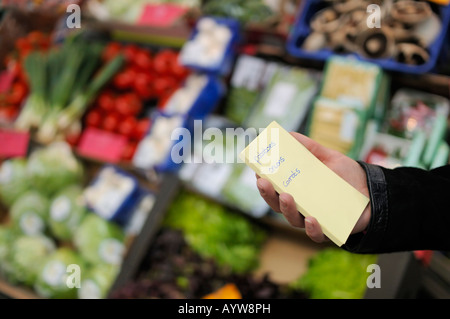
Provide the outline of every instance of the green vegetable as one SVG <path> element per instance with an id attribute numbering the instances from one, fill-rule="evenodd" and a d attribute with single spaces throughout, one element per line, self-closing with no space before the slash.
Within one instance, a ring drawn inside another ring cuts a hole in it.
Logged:
<path id="1" fill-rule="evenodd" d="M 34 235 L 43 234 L 46 229 L 46 223 L 48 216 L 49 202 L 47 198 L 39 192 L 32 190 L 25 193 L 17 199 L 11 207 L 10 211 L 10 215 L 14 225 L 18 229 L 24 234 L 29 235 Z"/>
<path id="2" fill-rule="evenodd" d="M 27 166 L 27 171 L 31 185 L 47 196 L 52 196 L 58 191 L 69 185 L 81 182 L 83 177 L 83 168 L 81 164 L 74 156 L 69 145 L 63 142 L 56 142 L 46 147 L 35 151 L 30 155 Z"/>
<path id="3" fill-rule="evenodd" d="M 91 264 L 103 264 L 120 265 L 122 260 L 125 249 L 124 244 L 125 237 L 124 232 L 117 224 L 106 220 L 93 213 L 89 213 L 75 232 L 74 239 L 74 244 L 84 259 Z"/>
<path id="4" fill-rule="evenodd" d="M 312 299 L 358 299 L 363 298 L 367 286 L 366 282 L 370 273 L 366 271 L 368 265 L 376 263 L 377 259 L 377 255 L 369 255 L 353 254 L 341 249 L 333 248 L 329 248 L 321 251 L 310 259 L 307 272 L 297 280 L 290 284 L 290 288 L 295 289 L 303 290 L 308 293 Z"/>
<path id="5" fill-rule="evenodd" d="M 32 286 L 37 278 L 38 272 L 46 257 L 55 250 L 56 246 L 51 239 L 42 235 L 38 235 L 36 236 L 21 236 L 14 241 L 9 256 L 11 268 L 9 280 L 13 282 L 19 282 L 29 286 Z"/>
<path id="6" fill-rule="evenodd" d="M 84 204 L 83 197 L 83 191 L 80 185 L 70 185 L 56 195 L 51 202 L 50 207 L 49 219 L 48 222 L 51 233 L 57 238 L 64 241 L 68 241 L 72 240 L 75 231 L 81 223 L 86 214 L 87 211 Z"/>
<path id="7" fill-rule="evenodd" d="M 15 124 L 17 128 L 23 130 L 38 129 L 36 137 L 41 143 L 49 144 L 59 135 L 65 135 L 71 126 L 78 123 L 86 108 L 98 92 L 122 66 L 125 57 L 119 55 L 101 66 L 101 55 L 104 45 L 97 43 L 91 43 L 86 40 L 82 31 L 66 38 L 61 45 L 53 47 L 47 52 L 31 52 L 27 57 L 24 64 L 27 75 L 30 80 L 30 95 Z"/>
<path id="8" fill-rule="evenodd" d="M 0 199 L 5 205 L 10 206 L 13 204 L 16 199 L 30 188 L 30 184 L 28 178 L 26 170 L 26 159 L 17 158 L 4 161 L 1 165 L 0 170 Z"/>
<path id="9" fill-rule="evenodd" d="M 81 299 L 102 299 L 107 297 L 110 289 L 114 282 L 119 271 L 119 267 L 111 265 L 100 265 L 94 266 L 88 270 L 87 274 L 83 276 L 81 283 L 81 287 L 78 292 L 78 297 Z"/>
<path id="10" fill-rule="evenodd" d="M 214 258 L 219 265 L 229 267 L 233 272 L 240 273 L 244 273 L 253 270 L 258 266 L 260 249 L 266 237 L 266 233 L 260 228 L 241 215 L 238 215 L 224 208 L 222 205 L 206 200 L 199 196 L 187 193 L 182 193 L 173 203 L 164 222 L 166 226 L 173 228 L 182 230 L 186 240 L 192 249 L 204 257 L 210 258 Z"/>
<path id="11" fill-rule="evenodd" d="M 9 277 L 11 272 L 13 269 L 9 260 L 10 251 L 16 235 L 16 233 L 13 228 L 8 226 L 0 225 L 0 276 Z"/>
<path id="12" fill-rule="evenodd" d="M 86 268 L 84 260 L 73 250 L 67 247 L 59 248 L 46 258 L 39 272 L 34 288 L 38 294 L 46 298 L 61 299 L 73 299 L 77 298 L 77 292 L 78 288 L 75 286 L 71 287 L 72 284 L 76 283 L 76 279 L 81 279 Z M 77 273 L 68 268 L 69 265 L 74 265 L 79 267 L 79 278 L 77 278 Z"/>
<path id="13" fill-rule="evenodd" d="M 229 0 L 225 1 L 217 0 L 207 0 L 201 9 L 205 15 L 222 16 L 220 17 L 234 18 L 244 24 L 252 22 L 260 22 L 266 20 L 274 14 L 270 7 L 265 4 L 263 0 Z"/>
<path id="14" fill-rule="evenodd" d="M 58 125 L 60 129 L 66 129 L 75 121 L 80 119 L 88 105 L 90 104 L 100 90 L 121 68 L 125 60 L 124 55 L 118 55 L 113 59 L 106 63 L 99 72 L 80 94 L 76 96 L 73 100 L 63 111 L 59 113 Z"/>

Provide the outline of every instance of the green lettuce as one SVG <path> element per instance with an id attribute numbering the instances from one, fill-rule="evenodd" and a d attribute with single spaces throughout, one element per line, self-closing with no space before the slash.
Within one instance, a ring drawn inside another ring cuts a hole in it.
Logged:
<path id="1" fill-rule="evenodd" d="M 45 196 L 38 192 L 33 190 L 30 190 L 20 196 L 12 205 L 10 211 L 10 216 L 16 228 L 26 235 L 34 235 L 43 234 L 47 228 L 46 224 L 48 216 L 49 205 L 49 201 Z"/>
<path id="2" fill-rule="evenodd" d="M 51 233 L 57 238 L 64 241 L 68 241 L 72 240 L 75 231 L 78 227 L 85 216 L 87 211 L 84 204 L 81 185 L 71 185 L 58 192 L 57 195 L 51 200 L 48 222 Z"/>
<path id="3" fill-rule="evenodd" d="M 12 205 L 16 200 L 19 197 L 24 193 L 30 188 L 30 183 L 28 179 L 26 167 L 27 167 L 27 163 L 25 159 L 18 158 L 4 161 L 0 167 L 0 200 L 8 207 Z"/>
<path id="4" fill-rule="evenodd" d="M 119 265 L 121 264 L 125 248 L 124 244 L 125 236 L 123 229 L 116 224 L 110 221 L 104 219 L 94 213 L 88 213 L 81 224 L 77 229 L 75 233 L 74 240 L 75 245 L 87 262 L 94 264 L 104 264 Z"/>

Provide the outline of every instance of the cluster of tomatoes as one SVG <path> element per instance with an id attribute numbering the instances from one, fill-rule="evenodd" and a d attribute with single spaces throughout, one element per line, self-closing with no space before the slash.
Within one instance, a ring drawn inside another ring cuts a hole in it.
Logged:
<path id="1" fill-rule="evenodd" d="M 38 50 L 47 50 L 50 46 L 50 37 L 46 34 L 40 31 L 32 31 L 23 37 L 18 38 L 15 42 L 14 49 L 10 54 L 6 56 L 4 63 L 5 68 L 2 72 L 2 90 L 0 93 L 0 123 L 10 124 L 15 120 L 28 94 L 29 90 L 27 78 L 23 66 L 24 60 L 31 51 Z"/>
<path id="2" fill-rule="evenodd" d="M 164 49 L 154 53 L 149 49 L 130 44 L 123 45 L 117 42 L 111 42 L 105 48 L 102 54 L 102 60 L 107 61 L 113 58 L 118 54 L 123 54 L 126 59 L 124 67 L 113 78 L 108 86 L 100 92 L 96 100 L 85 116 L 84 125 L 98 128 L 125 136 L 129 140 L 128 145 L 121 159 L 126 161 L 132 158 L 138 143 L 147 132 L 151 124 L 145 106 L 154 103 L 159 104 L 164 103 L 181 84 L 188 75 L 188 70 L 178 63 L 178 52 L 168 49 Z"/>

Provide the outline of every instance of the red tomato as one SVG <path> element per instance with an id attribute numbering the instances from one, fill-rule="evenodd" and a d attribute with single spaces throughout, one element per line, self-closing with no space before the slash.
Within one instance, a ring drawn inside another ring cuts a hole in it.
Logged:
<path id="1" fill-rule="evenodd" d="M 115 104 L 115 98 L 112 92 L 108 90 L 101 92 L 97 99 L 97 105 L 104 111 L 108 112 L 114 110 Z"/>
<path id="2" fill-rule="evenodd" d="M 163 50 L 158 53 L 154 58 L 153 63 L 153 68 L 155 72 L 161 75 L 167 75 L 171 73 L 172 66 L 174 63 L 178 63 L 177 53 L 171 50 L 166 49 L 168 50 Z"/>
<path id="3" fill-rule="evenodd" d="M 126 137 L 130 137 L 132 134 L 135 128 L 137 123 L 137 119 L 133 116 L 128 116 L 122 120 L 119 124 L 118 129 L 118 133 Z"/>
<path id="4" fill-rule="evenodd" d="M 189 69 L 183 66 L 177 61 L 178 62 L 173 63 L 171 67 L 171 71 L 174 76 L 179 80 L 184 80 L 189 74 Z"/>
<path id="5" fill-rule="evenodd" d="M 0 106 L 0 123 L 4 122 L 9 123 L 13 121 L 17 116 L 19 112 L 19 108 L 13 105 L 8 105 L 4 106 Z"/>
<path id="6" fill-rule="evenodd" d="M 102 55 L 103 62 L 104 61 L 108 61 L 112 59 L 121 52 L 121 46 L 119 43 L 115 42 L 111 42 L 107 44 L 103 50 Z"/>
<path id="7" fill-rule="evenodd" d="M 115 110 L 120 114 L 125 116 L 132 115 L 136 115 L 141 111 L 142 107 L 142 102 L 139 98 L 135 93 L 126 93 L 121 95 L 116 98 L 115 106 Z"/>
<path id="8" fill-rule="evenodd" d="M 178 87 L 179 86 L 177 81 L 173 78 L 169 76 L 166 76 L 162 77 L 158 77 L 154 82 L 154 89 L 155 95 L 159 98 L 165 97 L 166 96 L 174 92 Z"/>
<path id="9" fill-rule="evenodd" d="M 132 160 L 138 144 L 138 142 L 134 141 L 130 141 L 125 147 L 122 155 L 122 159 L 126 161 L 128 161 Z"/>
<path id="10" fill-rule="evenodd" d="M 132 134 L 131 137 L 136 140 L 139 141 L 145 136 L 150 128 L 151 124 L 151 120 L 149 118 L 146 118 L 138 120 L 137 124 L 134 129 Z"/>
<path id="11" fill-rule="evenodd" d="M 152 62 L 152 57 L 149 51 L 144 49 L 141 49 L 135 54 L 133 62 L 136 67 L 142 70 L 144 70 L 148 71 L 152 69 L 153 61 Z"/>
<path id="12" fill-rule="evenodd" d="M 128 44 L 123 47 L 123 53 L 125 56 L 127 62 L 129 63 L 133 63 L 133 60 L 134 62 L 136 56 L 140 49 L 139 47 L 133 44 Z"/>
<path id="13" fill-rule="evenodd" d="M 102 121 L 103 115 L 101 111 L 97 109 L 91 109 L 86 116 L 85 121 L 85 123 L 87 126 L 98 127 L 102 124 Z"/>
<path id="14" fill-rule="evenodd" d="M 147 72 L 138 72 L 134 80 L 133 86 L 134 90 L 139 97 L 143 99 L 149 99 L 153 94 L 154 93 L 153 88 L 153 84 L 154 78 Z"/>
<path id="15" fill-rule="evenodd" d="M 27 86 L 22 82 L 15 82 L 12 86 L 12 87 L 10 91 L 7 95 L 6 101 L 7 103 L 15 105 L 19 105 L 24 99 L 27 95 L 28 91 Z"/>
<path id="16" fill-rule="evenodd" d="M 101 124 L 101 128 L 107 131 L 112 132 L 116 132 L 117 129 L 120 121 L 120 117 L 117 113 L 113 112 L 115 113 L 110 113 L 105 116 Z"/>
<path id="17" fill-rule="evenodd" d="M 113 79 L 113 84 L 117 89 L 124 90 L 131 88 L 132 88 L 136 74 L 136 72 L 133 68 L 129 67 L 125 69 L 116 74 Z"/>

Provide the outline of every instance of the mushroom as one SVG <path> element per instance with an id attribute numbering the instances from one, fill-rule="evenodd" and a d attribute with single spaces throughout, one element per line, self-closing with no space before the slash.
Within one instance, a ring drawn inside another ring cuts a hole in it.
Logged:
<path id="1" fill-rule="evenodd" d="M 395 57 L 398 62 L 413 65 L 420 65 L 426 63 L 429 59 L 429 54 L 425 49 L 418 45 L 411 43 L 400 43 L 397 45 Z"/>
<path id="2" fill-rule="evenodd" d="M 346 0 L 339 2 L 335 2 L 334 7 L 337 12 L 341 13 L 345 13 L 350 12 L 357 9 L 366 8 L 368 4 L 364 1 L 358 0 Z"/>
<path id="3" fill-rule="evenodd" d="M 416 24 L 423 21 L 429 17 L 432 13 L 431 7 L 428 2 L 422 1 L 415 1 L 406 0 L 402 1 L 395 2 L 392 6 L 391 13 L 392 18 L 400 22 L 407 24 Z"/>
<path id="4" fill-rule="evenodd" d="M 441 20 L 436 14 L 432 13 L 428 18 L 421 22 L 415 25 L 411 33 L 418 39 L 420 44 L 424 47 L 429 47 L 439 34 L 441 30 Z"/>
<path id="5" fill-rule="evenodd" d="M 318 11 L 312 18 L 310 25 L 313 30 L 317 32 L 322 32 L 326 33 L 334 31 L 338 29 L 342 22 L 341 19 L 340 14 L 330 7 Z"/>
<path id="6" fill-rule="evenodd" d="M 390 29 L 385 27 L 380 28 L 367 29 L 358 35 L 356 39 L 356 44 L 358 48 L 358 52 L 363 56 L 374 59 L 379 58 L 383 58 L 388 57 L 393 55 L 394 50 L 395 46 L 394 37 Z"/>
<path id="7" fill-rule="evenodd" d="M 304 50 L 309 51 L 317 51 L 325 47 L 327 42 L 327 39 L 325 34 L 321 32 L 312 32 L 304 41 L 302 47 Z"/>

